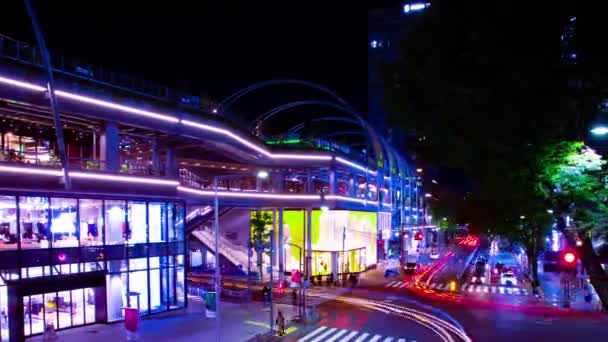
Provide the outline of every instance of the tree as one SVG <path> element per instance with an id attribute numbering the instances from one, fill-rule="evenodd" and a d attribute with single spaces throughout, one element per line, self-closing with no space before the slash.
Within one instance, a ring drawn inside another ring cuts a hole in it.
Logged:
<path id="1" fill-rule="evenodd" d="M 251 213 L 251 243 L 256 253 L 257 259 L 256 264 L 258 268 L 259 275 L 261 282 L 263 279 L 263 254 L 268 254 L 270 241 L 272 234 L 272 222 L 273 222 L 271 213 L 267 211 L 256 211 Z"/>
<path id="2" fill-rule="evenodd" d="M 570 216 L 577 235 L 583 240 L 582 253 L 581 257 L 587 269 L 592 273 L 605 274 L 594 253 L 591 242 L 591 235 L 607 232 L 608 216 L 608 207 L 606 203 L 608 196 L 608 189 L 606 189 L 606 170 L 602 167 L 607 163 L 597 153 L 580 142 L 561 142 L 546 146 L 539 161 L 540 169 L 538 176 L 537 191 L 554 209 L 558 228 L 565 233 L 567 229 L 565 217 Z M 570 236 L 572 242 L 574 236 Z"/>

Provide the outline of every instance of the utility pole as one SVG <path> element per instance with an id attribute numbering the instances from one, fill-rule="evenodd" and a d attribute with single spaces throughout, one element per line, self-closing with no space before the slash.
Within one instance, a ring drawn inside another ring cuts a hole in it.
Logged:
<path id="1" fill-rule="evenodd" d="M 343 253 L 343 273 L 345 273 L 347 272 L 346 267 L 346 261 L 345 246 L 346 230 L 346 226 L 344 226 L 343 229 L 343 249 L 342 247 Z"/>

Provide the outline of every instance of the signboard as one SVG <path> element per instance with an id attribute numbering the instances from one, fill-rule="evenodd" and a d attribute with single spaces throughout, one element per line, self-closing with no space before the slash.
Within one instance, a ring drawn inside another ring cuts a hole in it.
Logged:
<path id="1" fill-rule="evenodd" d="M 216 316 L 216 292 L 206 292 L 205 295 L 205 305 L 206 317 L 209 318 L 215 318 Z"/>
<path id="2" fill-rule="evenodd" d="M 448 221 L 446 220 L 442 220 L 440 224 L 440 228 L 443 229 L 448 229 Z"/>
<path id="3" fill-rule="evenodd" d="M 297 284 L 301 283 L 301 275 L 299 271 L 300 270 L 293 270 L 291 274 L 291 280 L 293 284 Z"/>

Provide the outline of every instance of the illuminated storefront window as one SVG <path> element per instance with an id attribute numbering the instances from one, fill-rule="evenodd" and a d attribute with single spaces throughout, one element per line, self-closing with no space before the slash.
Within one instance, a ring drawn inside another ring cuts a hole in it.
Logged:
<path id="1" fill-rule="evenodd" d="M 185 306 L 186 289 L 184 263 L 184 205 L 177 203 L 31 196 L 0 196 L 0 257 L 5 265 L 15 264 L 13 268 L 0 269 L 0 342 L 10 338 L 8 300 L 10 286 L 18 286 L 23 278 L 42 282 L 59 275 L 72 276 L 86 273 L 97 278 L 96 271 L 107 271 L 107 275 L 100 274 L 98 279 L 103 279 L 96 288 L 85 288 L 75 289 L 67 285 L 64 291 L 44 292 L 44 287 L 39 288 L 42 293 L 35 293 L 23 297 L 23 335 L 28 336 L 43 333 L 46 324 L 52 324 L 57 330 L 90 324 L 116 321 L 124 318 L 124 307 L 130 306 L 139 309 L 141 316 Z M 105 298 L 104 302 L 96 302 L 101 298 Z"/>

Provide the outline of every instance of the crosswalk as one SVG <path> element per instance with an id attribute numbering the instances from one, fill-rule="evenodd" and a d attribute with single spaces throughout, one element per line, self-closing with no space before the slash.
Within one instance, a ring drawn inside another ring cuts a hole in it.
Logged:
<path id="1" fill-rule="evenodd" d="M 379 334 L 336 328 L 325 326 L 320 326 L 297 340 L 300 342 L 417 342 L 414 340 L 407 340 L 401 337 L 400 338 L 389 336 L 383 336 Z"/>
<path id="2" fill-rule="evenodd" d="M 499 285 L 492 285 L 482 284 L 478 285 L 466 283 L 460 286 L 460 292 L 467 294 L 485 294 L 508 295 L 520 295 L 524 296 L 529 295 L 529 291 L 524 288 L 503 286 Z M 439 291 L 445 291 L 449 290 L 449 283 L 438 283 L 434 282 L 429 284 L 428 288 Z"/>
<path id="3" fill-rule="evenodd" d="M 396 281 L 392 281 L 386 284 L 385 285 L 386 288 L 403 288 L 407 286 L 407 282 L 400 280 L 394 280 Z"/>

